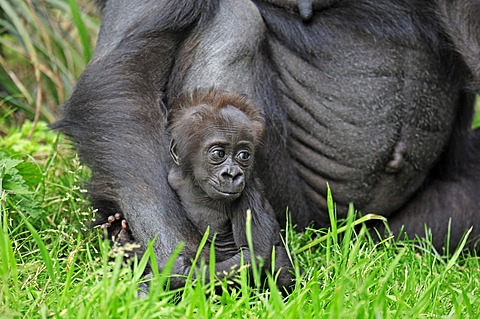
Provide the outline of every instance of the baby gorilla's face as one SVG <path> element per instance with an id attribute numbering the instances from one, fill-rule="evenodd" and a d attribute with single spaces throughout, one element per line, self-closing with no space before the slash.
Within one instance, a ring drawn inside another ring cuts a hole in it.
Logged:
<path id="1" fill-rule="evenodd" d="M 190 189 L 191 195 L 199 201 L 213 199 L 215 204 L 228 203 L 239 198 L 242 194 L 251 176 L 254 164 L 255 151 L 259 144 L 264 130 L 263 119 L 254 105 L 249 103 L 244 97 L 237 94 L 211 90 L 206 92 L 198 91 L 182 97 L 169 115 L 169 128 L 172 135 L 172 141 L 170 147 L 170 153 L 182 176 L 177 180 Z"/>
<path id="2" fill-rule="evenodd" d="M 198 153 L 194 157 L 193 161 L 194 175 L 194 179 L 205 193 L 209 197 L 216 200 L 229 201 L 235 200 L 240 196 L 244 189 L 246 180 L 248 180 L 253 167 L 255 147 L 254 142 L 255 137 L 249 121 L 242 112 L 233 108 L 223 110 L 225 117 L 223 123 L 213 123 L 205 126 L 204 139 L 198 149 Z"/>

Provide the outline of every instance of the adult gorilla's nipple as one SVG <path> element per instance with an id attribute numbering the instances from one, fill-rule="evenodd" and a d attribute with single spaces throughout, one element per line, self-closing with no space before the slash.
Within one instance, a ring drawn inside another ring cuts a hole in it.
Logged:
<path id="1" fill-rule="evenodd" d="M 399 172 L 402 168 L 404 164 L 405 160 L 404 156 L 406 149 L 406 145 L 404 142 L 400 141 L 396 146 L 393 153 L 392 158 L 386 165 L 385 170 L 386 173 L 393 174 Z"/>

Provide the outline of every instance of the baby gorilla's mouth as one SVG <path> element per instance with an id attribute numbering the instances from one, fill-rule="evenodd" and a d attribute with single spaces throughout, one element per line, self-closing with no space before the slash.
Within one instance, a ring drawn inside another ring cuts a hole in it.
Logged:
<path id="1" fill-rule="evenodd" d="M 237 192 L 225 191 L 221 191 L 223 190 L 216 189 L 219 193 L 224 194 L 227 196 L 231 196 L 240 195 L 241 193 L 242 192 Z"/>
<path id="2" fill-rule="evenodd" d="M 217 187 L 213 186 L 213 188 L 217 193 L 219 196 L 225 199 L 230 199 L 232 200 L 238 198 L 241 194 L 242 191 L 227 190 L 223 190 Z"/>

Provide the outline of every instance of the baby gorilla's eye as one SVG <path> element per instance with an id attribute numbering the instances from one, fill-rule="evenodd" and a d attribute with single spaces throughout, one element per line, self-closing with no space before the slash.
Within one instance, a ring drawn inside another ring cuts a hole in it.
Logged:
<path id="1" fill-rule="evenodd" d="M 213 153 L 214 157 L 220 158 L 224 158 L 225 156 L 225 152 L 222 150 L 214 150 Z"/>
<path id="2" fill-rule="evenodd" d="M 214 148 L 210 150 L 209 155 L 210 158 L 215 161 L 220 161 L 224 159 L 226 155 L 224 149 L 220 148 Z"/>
<path id="3" fill-rule="evenodd" d="M 250 159 L 251 156 L 249 152 L 245 151 L 241 151 L 237 154 L 237 158 L 242 161 L 246 161 Z"/>

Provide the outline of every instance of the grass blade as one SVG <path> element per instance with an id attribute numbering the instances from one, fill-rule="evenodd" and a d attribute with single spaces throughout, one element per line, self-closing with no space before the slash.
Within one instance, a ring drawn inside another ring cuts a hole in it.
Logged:
<path id="1" fill-rule="evenodd" d="M 55 288 L 56 279 L 56 275 L 53 264 L 53 261 L 44 243 L 36 230 L 33 226 L 22 213 L 20 213 L 21 217 L 22 217 L 23 221 L 30 232 L 36 243 L 40 252 L 46 268 L 48 274 Z"/>
<path id="2" fill-rule="evenodd" d="M 82 18 L 81 12 L 77 4 L 76 0 L 68 0 L 73 20 L 76 26 L 79 33 L 80 38 L 83 50 L 85 64 L 90 61 L 92 53 L 92 49 L 89 38 L 89 33 L 86 27 Z"/>
<path id="3" fill-rule="evenodd" d="M 360 217 L 362 218 L 357 219 L 350 224 L 352 225 L 347 225 L 340 227 L 336 230 L 336 234 L 345 232 L 346 230 L 350 228 L 372 220 L 377 220 L 386 221 L 388 220 L 384 217 L 379 215 L 373 214 L 367 214 L 367 215 Z M 327 234 L 320 237 L 312 241 L 306 245 L 298 249 L 295 253 L 300 253 L 310 249 L 315 246 L 325 241 L 330 238 L 334 237 L 334 232 L 332 231 Z"/>

